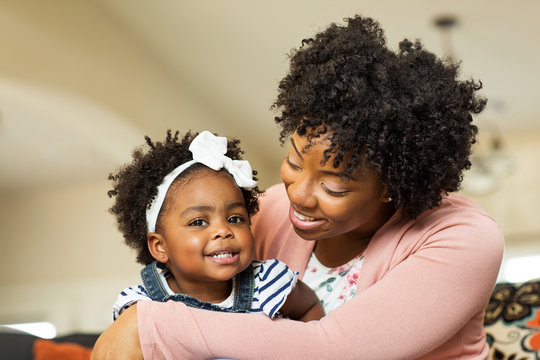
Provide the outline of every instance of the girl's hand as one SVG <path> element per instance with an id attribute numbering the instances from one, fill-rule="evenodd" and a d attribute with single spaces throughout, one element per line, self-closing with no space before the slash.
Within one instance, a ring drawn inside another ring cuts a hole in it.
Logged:
<path id="1" fill-rule="evenodd" d="M 104 360 L 143 359 L 142 349 L 139 341 L 138 322 L 136 304 L 122 312 L 122 313 L 113 324 L 100 335 L 93 349 L 91 356 L 91 360 Z"/>

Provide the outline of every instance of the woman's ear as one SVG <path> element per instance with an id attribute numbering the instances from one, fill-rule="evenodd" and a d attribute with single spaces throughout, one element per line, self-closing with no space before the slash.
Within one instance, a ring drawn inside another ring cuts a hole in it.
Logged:
<path id="1" fill-rule="evenodd" d="M 168 262 L 168 258 L 165 241 L 163 236 L 154 232 L 152 232 L 147 235 L 147 245 L 150 252 L 153 258 L 158 261 L 164 263 Z"/>
<path id="2" fill-rule="evenodd" d="M 392 200 L 391 196 L 389 196 L 385 191 L 385 195 L 383 199 L 383 203 L 390 203 Z"/>

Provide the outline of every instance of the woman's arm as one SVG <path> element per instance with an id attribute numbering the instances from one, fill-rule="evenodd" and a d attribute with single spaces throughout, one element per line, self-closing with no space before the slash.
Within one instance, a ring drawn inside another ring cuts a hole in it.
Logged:
<path id="1" fill-rule="evenodd" d="M 456 339 L 457 347 L 449 340 L 467 325 L 474 316 L 477 320 L 473 338 L 479 342 L 474 351 L 483 351 L 480 319 L 496 278 L 502 255 L 502 239 L 497 226 L 491 220 L 486 224 L 463 224 L 431 234 L 418 249 L 404 259 L 394 259 L 398 262 L 377 282 L 319 321 L 301 322 L 283 319 L 271 320 L 265 316 L 209 312 L 186 307 L 177 303 L 142 303 L 138 304 L 139 328 L 142 348 L 146 358 L 168 359 L 245 358 L 270 359 L 356 359 L 360 357 L 368 359 L 415 359 L 449 342 L 442 351 L 462 351 L 460 340 Z"/>
<path id="2" fill-rule="evenodd" d="M 282 314 L 292 319 L 306 322 L 314 320 L 320 320 L 325 314 L 322 304 L 313 290 L 300 280 L 298 280 L 295 287 L 287 297 L 286 301 L 280 310 Z"/>
<path id="3" fill-rule="evenodd" d="M 136 304 L 121 312 L 122 313 L 110 327 L 104 332 L 100 336 L 95 344 L 94 348 L 91 355 L 91 360 L 132 360 L 143 359 L 142 349 L 140 344 L 139 337 L 137 318 Z"/>
<path id="4" fill-rule="evenodd" d="M 470 237 L 461 232 L 454 232 L 450 238 L 444 234 L 434 235 L 429 243 L 395 267 L 381 280 L 319 321 L 303 322 L 282 319 L 272 320 L 265 316 L 213 312 L 191 308 L 176 302 L 142 302 L 137 305 L 138 314 L 132 314 L 133 308 L 129 309 L 99 338 L 92 360 L 129 358 L 140 358 L 139 345 L 146 359 L 209 359 L 221 357 L 231 358 L 284 359 L 386 359 L 412 359 L 420 357 L 447 341 L 476 314 L 481 314 L 495 280 L 502 252 L 499 234 L 493 231 L 478 232 L 469 227 Z M 136 330 L 137 316 L 141 343 L 139 344 Z M 467 239 L 455 239 L 462 235 Z"/>

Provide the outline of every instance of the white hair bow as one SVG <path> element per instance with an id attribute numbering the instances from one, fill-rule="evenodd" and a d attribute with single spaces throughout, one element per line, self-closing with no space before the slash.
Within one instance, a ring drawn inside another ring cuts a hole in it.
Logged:
<path id="1" fill-rule="evenodd" d="M 192 165 L 196 163 L 200 163 L 205 165 L 213 170 L 217 171 L 224 168 L 232 175 L 237 185 L 242 188 L 249 190 L 257 185 L 257 181 L 253 180 L 252 175 L 252 168 L 247 160 L 233 160 L 225 155 L 227 150 L 227 139 L 224 137 L 217 137 L 208 131 L 204 131 L 194 138 L 189 147 L 193 155 L 193 159 L 179 166 L 165 176 L 162 182 L 158 187 L 158 192 L 150 207 L 146 211 L 146 216 L 148 232 L 155 232 L 155 228 L 158 216 L 169 188 L 175 179 L 184 171 Z"/>

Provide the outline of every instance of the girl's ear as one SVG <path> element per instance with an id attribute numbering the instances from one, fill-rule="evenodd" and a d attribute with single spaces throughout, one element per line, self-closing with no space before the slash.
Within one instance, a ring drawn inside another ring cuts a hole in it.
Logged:
<path id="1" fill-rule="evenodd" d="M 147 245 L 150 252 L 154 259 L 160 262 L 164 263 L 168 262 L 168 257 L 167 253 L 166 246 L 163 236 L 157 233 L 153 232 L 147 235 Z"/>

